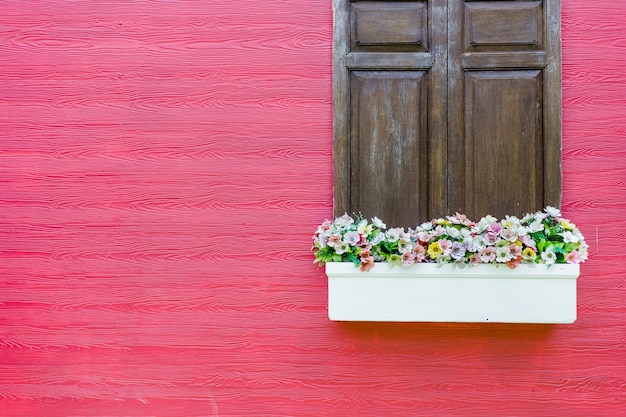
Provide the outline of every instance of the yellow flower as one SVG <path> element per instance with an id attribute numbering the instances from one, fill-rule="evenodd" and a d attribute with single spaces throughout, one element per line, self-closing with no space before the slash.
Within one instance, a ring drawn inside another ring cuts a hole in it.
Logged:
<path id="1" fill-rule="evenodd" d="M 537 256 L 535 251 L 532 248 L 528 247 L 524 249 L 522 253 L 522 258 L 525 260 L 529 261 L 533 261 L 535 260 Z"/>
<path id="2" fill-rule="evenodd" d="M 358 232 L 362 235 L 367 237 L 368 236 L 372 233 L 373 229 L 373 225 L 369 224 L 371 225 L 360 224 L 357 229 Z"/>
<path id="3" fill-rule="evenodd" d="M 402 265 L 402 260 L 401 256 L 396 254 L 391 254 L 388 259 L 388 263 L 391 265 L 399 266 Z"/>
<path id="4" fill-rule="evenodd" d="M 438 242 L 434 242 L 429 245 L 427 252 L 431 259 L 435 259 L 435 258 L 443 253 L 442 250 L 439 245 Z"/>
<path id="5" fill-rule="evenodd" d="M 573 230 L 575 227 L 575 225 L 569 222 L 570 221 L 566 219 L 562 219 L 561 222 L 561 227 L 565 230 Z"/>

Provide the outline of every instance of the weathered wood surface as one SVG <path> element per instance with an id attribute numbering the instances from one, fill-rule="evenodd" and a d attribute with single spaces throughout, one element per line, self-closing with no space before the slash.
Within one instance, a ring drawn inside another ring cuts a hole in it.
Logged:
<path id="1" fill-rule="evenodd" d="M 624 416 L 626 392 L 626 269 L 623 263 L 626 198 L 626 83 L 625 66 L 626 9 L 618 1 L 563 1 L 563 210 L 589 237 L 592 258 L 579 279 L 579 310 L 576 325 L 562 326 L 332 323 L 326 317 L 326 286 L 323 273 L 312 265 L 309 235 L 332 210 L 331 40 L 332 14 L 330 2 L 249 1 L 127 1 L 5 0 L 0 18 L 0 378 L 0 416 L 458 416 L 512 415 Z"/>

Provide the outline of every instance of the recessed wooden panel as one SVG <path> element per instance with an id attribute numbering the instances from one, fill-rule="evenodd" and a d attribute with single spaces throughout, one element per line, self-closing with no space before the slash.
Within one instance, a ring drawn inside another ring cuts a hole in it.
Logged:
<path id="1" fill-rule="evenodd" d="M 351 209 L 370 217 L 375 215 L 386 220 L 388 226 L 407 226 L 415 223 L 415 219 L 426 213 L 427 195 L 426 179 L 427 167 L 427 84 L 428 74 L 424 71 L 356 71 L 351 74 L 352 121 L 351 126 Z"/>
<path id="2" fill-rule="evenodd" d="M 465 182 L 462 186 L 466 194 L 466 206 L 473 219 L 489 214 L 499 217 L 506 215 L 520 215 L 543 208 L 542 97 L 542 72 L 538 70 L 519 71 L 475 71 L 465 73 L 465 159 L 466 173 Z"/>
<path id="3" fill-rule="evenodd" d="M 360 2 L 351 4 L 352 50 L 380 50 L 386 47 L 396 51 L 400 47 L 408 48 L 415 51 L 427 49 L 427 39 L 428 15 L 426 2 Z"/>
<path id="4" fill-rule="evenodd" d="M 470 51 L 491 51 L 505 48 L 507 50 L 538 50 L 543 48 L 542 23 L 542 1 L 495 1 L 493 2 L 473 2 L 464 4 L 465 31 L 464 35 L 465 50 Z"/>

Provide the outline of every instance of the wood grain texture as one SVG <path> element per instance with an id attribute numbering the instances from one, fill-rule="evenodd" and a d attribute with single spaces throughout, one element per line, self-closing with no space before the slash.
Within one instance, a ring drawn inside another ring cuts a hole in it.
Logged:
<path id="1" fill-rule="evenodd" d="M 4 0 L 0 17 L 0 406 L 1 416 L 271 416 L 606 416 L 626 415 L 626 269 L 623 265 L 626 195 L 626 83 L 625 66 L 626 10 L 618 1 L 563 0 L 563 210 L 584 232 L 591 246 L 591 260 L 581 268 L 578 321 L 568 326 L 531 325 L 335 323 L 326 319 L 326 286 L 323 273 L 312 264 L 310 236 L 317 224 L 332 213 L 332 118 L 331 67 L 332 11 L 330 1 L 218 1 Z"/>

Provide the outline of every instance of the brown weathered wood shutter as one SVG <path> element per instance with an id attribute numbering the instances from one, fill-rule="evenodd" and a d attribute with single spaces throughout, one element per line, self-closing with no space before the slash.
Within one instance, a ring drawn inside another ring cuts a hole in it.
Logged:
<path id="1" fill-rule="evenodd" d="M 334 0 L 335 25 L 334 40 L 334 109 L 335 213 L 360 212 L 369 217 L 377 215 L 392 225 L 412 226 L 422 221 L 458 211 L 475 218 L 488 214 L 500 217 L 510 213 L 518 215 L 560 203 L 561 86 L 560 81 L 560 0 L 519 1 L 515 0 L 491 1 L 435 0 L 421 1 L 360 1 Z"/>

